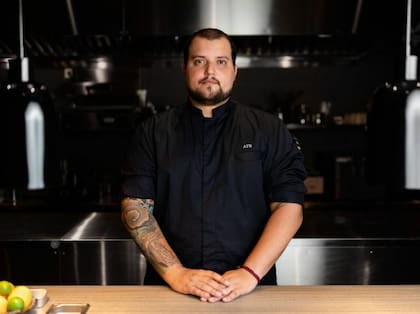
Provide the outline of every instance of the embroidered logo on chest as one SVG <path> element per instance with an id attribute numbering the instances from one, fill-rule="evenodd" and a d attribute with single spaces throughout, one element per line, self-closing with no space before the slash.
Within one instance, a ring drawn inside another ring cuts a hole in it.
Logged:
<path id="1" fill-rule="evenodd" d="M 252 150 L 253 148 L 253 144 L 251 143 L 244 143 L 242 149 L 245 150 Z"/>

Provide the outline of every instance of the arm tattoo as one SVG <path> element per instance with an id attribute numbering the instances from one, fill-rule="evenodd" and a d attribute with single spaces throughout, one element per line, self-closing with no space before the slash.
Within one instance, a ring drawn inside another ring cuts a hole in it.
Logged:
<path id="1" fill-rule="evenodd" d="M 129 229 L 134 230 L 142 226 L 146 222 L 150 219 L 151 215 L 150 214 L 153 210 L 154 203 L 153 200 L 147 199 L 129 199 L 127 206 L 123 206 L 123 215 L 125 219 L 123 219 L 126 225 Z"/>
<path id="2" fill-rule="evenodd" d="M 130 234 L 143 253 L 149 261 L 159 273 L 164 272 L 169 266 L 180 263 L 180 262 L 170 247 L 160 229 L 157 222 L 152 214 L 153 211 L 154 201 L 149 199 L 125 198 L 122 202 L 122 220 Z"/>

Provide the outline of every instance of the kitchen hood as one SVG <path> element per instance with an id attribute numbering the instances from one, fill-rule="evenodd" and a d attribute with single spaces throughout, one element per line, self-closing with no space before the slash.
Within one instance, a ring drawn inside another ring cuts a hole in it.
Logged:
<path id="1" fill-rule="evenodd" d="M 25 0 L 26 11 L 25 22 L 28 26 L 25 41 L 28 56 L 37 59 L 69 59 L 122 54 L 126 57 L 179 57 L 185 36 L 202 27 L 218 27 L 233 36 L 239 47 L 239 56 L 276 57 L 289 57 L 321 60 L 332 56 L 351 60 L 360 58 L 369 45 L 379 38 L 390 40 L 401 40 L 400 26 L 404 19 L 404 13 L 398 0 L 386 1 L 372 0 L 368 1 L 358 0 L 337 1 L 333 0 L 136 0 L 45 0 L 33 1 Z M 7 57 L 17 55 L 17 27 L 14 22 L 15 1 L 9 0 L 3 2 L 0 14 L 0 57 Z"/>
<path id="2" fill-rule="evenodd" d="M 355 33 L 357 32 L 364 5 L 363 0 L 349 0 L 345 1 L 327 0 L 166 0 L 109 0 L 105 2 L 98 0 L 48 0 L 30 1 L 26 0 L 25 5 L 28 9 L 26 16 L 26 23 L 32 27 L 28 29 L 29 34 L 36 35 L 48 36 L 60 33 L 64 35 L 80 35 L 104 33 L 114 33 L 126 31 L 133 35 L 186 35 L 200 28 L 207 27 L 217 27 L 232 35 L 285 35 Z M 1 30 L 6 33 L 13 28 L 13 13 L 17 2 L 9 0 L 2 3 L 1 24 Z"/>

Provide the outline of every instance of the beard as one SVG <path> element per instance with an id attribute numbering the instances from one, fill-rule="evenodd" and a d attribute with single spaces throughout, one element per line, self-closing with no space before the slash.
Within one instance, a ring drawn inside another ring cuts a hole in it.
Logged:
<path id="1" fill-rule="evenodd" d="M 220 103 L 228 99 L 231 95 L 231 89 L 225 92 L 220 85 L 218 81 L 217 83 L 212 86 L 207 87 L 207 91 L 202 91 L 198 88 L 194 90 L 188 87 L 188 92 L 191 99 L 200 104 L 210 106 Z M 205 79 L 201 80 L 204 81 Z"/>

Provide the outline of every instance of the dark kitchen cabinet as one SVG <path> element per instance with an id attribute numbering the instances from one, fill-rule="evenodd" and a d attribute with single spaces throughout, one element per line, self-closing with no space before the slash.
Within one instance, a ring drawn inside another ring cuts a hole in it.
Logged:
<path id="1" fill-rule="evenodd" d="M 0 242 L 0 280 L 9 280 L 15 284 L 36 285 L 62 284 L 75 285 L 101 285 L 142 284 L 146 265 L 145 259 L 132 241 L 128 240 L 115 241 L 97 240 L 93 241 L 6 241 Z"/>
<path id="2" fill-rule="evenodd" d="M 62 242 L 60 247 L 61 255 L 60 270 L 62 284 L 90 284 L 113 285 L 136 284 L 142 284 L 146 265 L 145 259 L 135 245 L 133 241 L 129 240 L 113 241 L 100 240 L 102 241 L 88 241 Z"/>
<path id="3" fill-rule="evenodd" d="M 60 269 L 59 267 L 60 253 L 58 249 L 54 248 L 54 243 L 47 241 L 2 241 L 0 244 L 0 280 L 9 280 L 16 284 L 34 285 L 43 284 L 57 284 L 60 280 Z"/>

